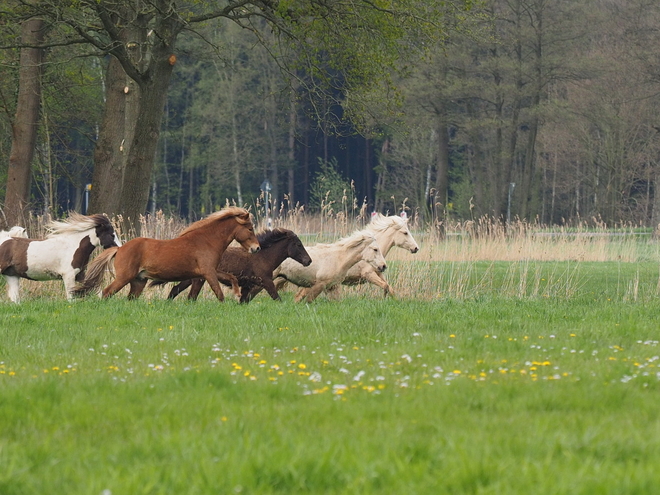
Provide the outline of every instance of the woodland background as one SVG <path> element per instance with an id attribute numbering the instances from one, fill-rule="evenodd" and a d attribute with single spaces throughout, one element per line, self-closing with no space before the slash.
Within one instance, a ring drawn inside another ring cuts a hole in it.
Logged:
<path id="1" fill-rule="evenodd" d="M 406 33 L 406 43 L 416 50 L 400 50 L 402 36 L 392 32 L 406 7 L 412 16 L 420 4 L 404 3 L 392 23 L 353 40 L 350 26 L 320 35 L 310 51 L 323 52 L 324 66 L 289 63 L 297 58 L 290 48 L 304 37 L 293 35 L 286 56 L 280 43 L 286 28 L 264 14 L 273 5 L 256 3 L 259 16 L 246 28 L 231 1 L 224 16 L 183 29 L 178 37 L 151 170 L 140 181 L 149 195 L 143 213 L 165 213 L 192 221 L 229 203 L 252 206 L 265 200 L 261 186 L 267 178 L 272 186 L 269 196 L 274 216 L 298 207 L 310 212 L 347 205 L 385 212 L 397 212 L 404 208 L 423 219 L 515 218 L 545 224 L 568 224 L 581 221 L 654 227 L 660 223 L 660 117 L 660 2 L 649 0 L 486 0 L 474 3 L 437 3 L 442 20 Z M 20 80 L 26 50 L 38 48 L 39 103 L 34 123 L 37 130 L 29 169 L 28 200 L 21 214 L 53 214 L 100 209 L 93 196 L 97 186 L 94 176 L 115 48 L 101 41 L 101 31 L 77 30 L 86 43 L 72 41 L 61 28 L 61 2 L 11 2 L 0 14 L 0 185 L 8 182 L 12 144 L 19 118 Z M 119 119 L 135 122 L 133 94 L 143 98 L 152 90 L 134 89 L 134 81 L 124 74 L 119 84 L 128 101 Z M 46 25 L 41 38 L 27 43 L 21 27 L 35 15 L 35 3 Z M 375 70 L 360 66 L 351 74 L 349 68 L 361 55 L 372 58 Z M 145 45 L 154 29 L 152 16 L 142 24 Z M 102 209 L 107 214 L 124 214 L 120 204 Z M 343 9 L 341 2 L 309 2 L 315 7 L 331 5 Z M 395 39 L 396 51 L 379 41 L 381 37 Z M 342 57 L 327 57 L 337 43 Z M 387 51 L 383 59 L 373 58 L 373 50 Z M 68 15 L 84 17 L 76 5 Z M 123 6 L 129 2 L 96 2 Z M 122 140 L 116 148 L 122 150 L 129 145 Z M 392 2 L 375 3 L 385 10 Z M 283 1 L 272 11 L 279 15 Z"/>

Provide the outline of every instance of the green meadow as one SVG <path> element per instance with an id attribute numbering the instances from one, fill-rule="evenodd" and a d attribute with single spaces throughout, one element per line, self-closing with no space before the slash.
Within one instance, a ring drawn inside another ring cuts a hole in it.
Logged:
<path id="1" fill-rule="evenodd" d="M 59 493 L 71 495 L 276 493 L 351 494 L 654 494 L 660 484 L 660 309 L 658 264 L 654 262 L 442 262 L 420 259 L 391 262 L 388 277 L 400 296 L 386 301 L 375 288 L 344 289 L 341 300 L 320 299 L 309 305 L 293 303 L 293 292 L 285 292 L 281 304 L 261 295 L 248 306 L 229 300 L 221 305 L 207 296 L 194 303 L 162 300 L 161 294 L 129 302 L 124 294 L 103 302 L 95 297 L 71 303 L 64 301 L 61 284 L 29 295 L 21 306 L 0 302 L 0 493 L 4 495 Z"/>

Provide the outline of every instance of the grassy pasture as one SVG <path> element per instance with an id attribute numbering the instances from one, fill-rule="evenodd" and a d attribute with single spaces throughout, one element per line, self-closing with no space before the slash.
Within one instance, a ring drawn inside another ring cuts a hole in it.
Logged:
<path id="1" fill-rule="evenodd" d="M 568 292 L 525 294 L 495 290 L 515 279 L 511 262 L 471 263 L 462 297 L 450 297 L 437 286 L 428 297 L 382 300 L 374 289 L 351 290 L 340 302 L 322 298 L 310 305 L 294 305 L 291 292 L 280 305 L 262 296 L 247 306 L 204 299 L 197 302 L 111 299 L 74 302 L 37 296 L 21 305 L 0 304 L 0 492 L 7 495 L 58 492 L 71 494 L 276 493 L 652 493 L 659 482 L 660 440 L 658 336 L 660 305 L 657 301 L 657 267 L 650 263 L 583 263 L 574 269 L 561 263 L 533 263 L 525 278 L 567 274 L 559 285 L 572 287 Z M 433 266 L 437 273 L 460 272 L 458 266 Z M 409 269 L 406 262 L 393 263 L 392 275 Z"/>
<path id="2" fill-rule="evenodd" d="M 111 300 L 64 301 L 62 283 L 21 283 L 24 304 L 9 305 L 0 284 L 0 494 L 213 494 L 220 493 L 429 494 L 524 494 L 654 493 L 659 483 L 660 442 L 659 255 L 651 236 L 563 235 L 471 236 L 464 228 L 440 242 L 427 232 L 415 232 L 422 249 L 416 256 L 392 250 L 387 277 L 399 296 L 385 301 L 374 287 L 347 288 L 339 301 L 320 298 L 311 305 L 294 304 L 292 291 L 279 304 L 262 295 L 246 306 L 231 300 L 220 306 L 206 289 L 198 303 L 162 301 L 164 289 L 153 290 L 139 301 L 125 301 L 125 291 Z M 161 238 L 173 233 L 162 227 Z"/>

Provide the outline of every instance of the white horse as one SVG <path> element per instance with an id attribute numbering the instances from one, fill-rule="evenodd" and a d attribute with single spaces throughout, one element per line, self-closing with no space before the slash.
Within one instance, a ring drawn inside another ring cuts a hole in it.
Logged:
<path id="1" fill-rule="evenodd" d="M 0 231 L 0 244 L 11 238 L 17 237 L 20 238 L 27 238 L 28 236 L 25 228 L 19 226 L 15 226 L 7 231 Z"/>
<path id="2" fill-rule="evenodd" d="M 408 228 L 408 220 L 397 215 L 387 216 L 378 213 L 372 217 L 371 222 L 364 229 L 374 234 L 383 256 L 387 256 L 392 247 L 397 247 L 408 250 L 413 254 L 419 252 L 419 247 Z M 369 282 L 382 288 L 385 295 L 394 295 L 394 291 L 385 279 L 381 272 L 377 271 L 368 263 L 360 261 L 349 270 L 342 283 L 346 285 L 355 285 Z M 334 293 L 339 289 L 338 285 L 331 289 Z"/>
<path id="3" fill-rule="evenodd" d="M 298 293 L 295 298 L 296 302 L 303 300 L 310 303 L 325 289 L 341 283 L 344 279 L 349 269 L 361 260 L 365 261 L 377 271 L 382 273 L 386 268 L 386 263 L 384 258 L 373 234 L 366 231 L 359 231 L 332 244 L 318 244 L 305 248 L 313 261 L 306 267 L 289 258 L 285 260 L 273 273 L 276 287 L 280 287 L 287 281 L 295 285 L 306 288 Z"/>
<path id="4" fill-rule="evenodd" d="M 103 215 L 84 216 L 73 212 L 66 221 L 52 221 L 45 227 L 50 231 L 46 238 L 41 240 L 11 237 L 0 243 L 0 270 L 7 283 L 8 296 L 12 302 L 20 303 L 19 286 L 20 278 L 41 281 L 59 279 L 64 281 L 68 299 L 72 299 L 76 281 L 82 276 L 93 250 L 98 246 L 105 248 L 122 245 L 109 220 Z"/>

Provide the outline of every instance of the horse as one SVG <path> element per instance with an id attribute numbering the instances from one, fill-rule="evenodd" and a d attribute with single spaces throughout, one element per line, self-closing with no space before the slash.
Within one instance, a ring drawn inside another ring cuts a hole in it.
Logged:
<path id="1" fill-rule="evenodd" d="M 418 252 L 419 248 L 408 228 L 407 219 L 397 215 L 387 216 L 378 213 L 372 217 L 371 222 L 364 229 L 373 233 L 384 258 L 394 246 L 408 250 L 413 254 Z M 389 295 L 393 296 L 395 292 L 380 272 L 376 270 L 368 263 L 364 261 L 360 261 L 350 269 L 341 284 L 346 285 L 356 285 L 369 282 L 383 288 L 385 296 Z M 339 284 L 328 290 L 336 294 L 339 288 Z"/>
<path id="2" fill-rule="evenodd" d="M 83 277 L 90 257 L 96 247 L 101 246 L 106 249 L 122 245 L 108 218 L 100 214 L 86 216 L 76 213 L 71 213 L 68 218 L 62 221 L 53 221 L 46 225 L 48 233 L 45 239 L 31 239 L 23 237 L 11 237 L 0 244 L 0 272 L 6 279 L 9 299 L 15 303 L 20 303 L 19 286 L 20 278 L 41 281 L 59 279 L 63 280 L 68 300 L 72 300 L 75 286 Z"/>
<path id="3" fill-rule="evenodd" d="M 15 237 L 23 238 L 27 238 L 28 236 L 25 228 L 20 226 L 14 226 L 7 231 L 0 231 L 0 244 L 9 239 Z"/>
<path id="4" fill-rule="evenodd" d="M 290 259 L 285 260 L 274 273 L 275 287 L 280 288 L 286 281 L 305 288 L 296 295 L 295 302 L 303 301 L 312 302 L 321 292 L 342 282 L 350 268 L 362 260 L 368 263 L 379 272 L 384 272 L 387 266 L 373 233 L 365 231 L 358 231 L 331 244 L 317 244 L 306 249 L 313 260 L 309 266 L 304 267 Z"/>
<path id="5" fill-rule="evenodd" d="M 281 300 L 273 281 L 273 271 L 287 258 L 294 260 L 304 266 L 309 266 L 312 260 L 298 237 L 293 231 L 286 229 L 277 229 L 263 232 L 256 235 L 262 250 L 250 256 L 244 249 L 237 247 L 229 247 L 222 256 L 218 269 L 221 281 L 221 274 L 230 273 L 236 277 L 241 288 L 240 303 L 249 303 L 262 289 L 266 290 L 273 300 Z M 192 284 L 188 299 L 196 299 L 204 283 L 204 279 L 197 279 L 185 281 L 173 287 L 167 298 L 172 299 Z"/>
<path id="6" fill-rule="evenodd" d="M 187 227 L 180 236 L 169 240 L 163 240 L 141 237 L 132 239 L 120 247 L 107 250 L 90 263 L 85 279 L 81 282 L 75 291 L 76 295 L 84 295 L 100 285 L 106 270 L 114 259 L 115 280 L 102 291 L 102 298 L 109 298 L 126 285 L 130 283 L 129 299 L 135 299 L 140 296 L 149 279 L 166 282 L 179 281 L 202 277 L 208 282 L 220 302 L 225 299 L 220 287 L 216 270 L 221 257 L 231 242 L 235 240 L 252 253 L 258 252 L 260 247 L 254 231 L 249 212 L 243 208 L 229 207 L 213 213 Z"/>

